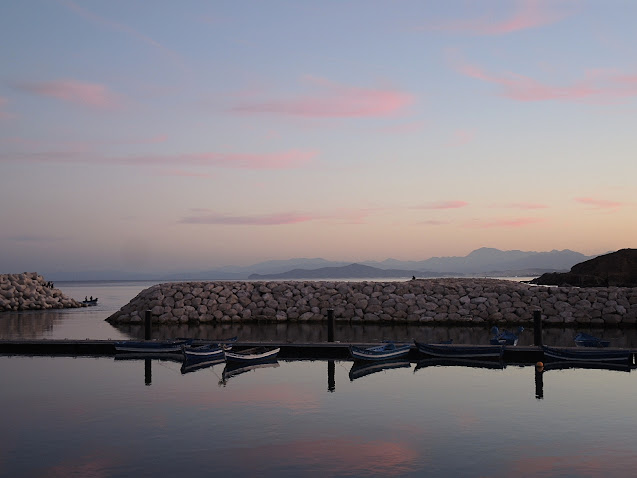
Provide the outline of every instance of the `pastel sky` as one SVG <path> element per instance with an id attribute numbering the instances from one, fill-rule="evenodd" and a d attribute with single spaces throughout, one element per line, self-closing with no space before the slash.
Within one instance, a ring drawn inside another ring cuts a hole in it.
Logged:
<path id="1" fill-rule="evenodd" d="M 205 269 L 301 256 L 350 261 L 462 256 L 480 247 L 542 251 L 567 248 L 591 255 L 636 246 L 637 131 L 637 2 L 631 0 L 325 0 L 319 1 L 28 0 L 0 2 L 0 272 L 97 270 L 114 269 L 151 272 Z"/>

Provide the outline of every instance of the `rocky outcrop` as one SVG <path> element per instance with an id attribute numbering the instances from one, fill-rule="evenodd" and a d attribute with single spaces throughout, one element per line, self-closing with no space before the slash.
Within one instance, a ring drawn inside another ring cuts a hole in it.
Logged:
<path id="1" fill-rule="evenodd" d="M 50 282 L 45 281 L 43 277 L 35 273 L 7 274 L 0 275 L 0 312 L 5 311 L 33 310 L 44 309 L 75 308 L 84 306 L 79 302 L 66 296 Z"/>
<path id="2" fill-rule="evenodd" d="M 616 252 L 600 256 L 575 265 L 571 268 L 570 272 L 562 273 L 547 273 L 529 282 L 540 285 L 568 285 L 584 287 L 606 287 L 610 286 L 623 287 L 637 287 L 637 249 L 623 249 Z"/>
<path id="3" fill-rule="evenodd" d="M 535 286 L 518 282 L 492 279 L 449 279 L 445 278 L 391 282 L 323 282 L 301 281 L 259 282 L 187 282 L 158 284 L 145 290 L 107 320 L 112 323 L 137 323 L 143 321 L 145 311 L 150 309 L 154 323 L 197 323 L 235 321 L 326 321 L 327 309 L 333 309 L 336 321 L 368 323 L 386 322 L 397 323 L 481 324 L 488 323 L 532 323 L 534 310 L 541 310 L 546 323 L 559 325 L 572 324 L 637 324 L 637 288 L 587 288 Z"/>

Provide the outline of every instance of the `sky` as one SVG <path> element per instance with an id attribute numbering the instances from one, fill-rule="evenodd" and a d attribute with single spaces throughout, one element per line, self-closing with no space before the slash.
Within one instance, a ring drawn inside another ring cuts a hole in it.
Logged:
<path id="1" fill-rule="evenodd" d="M 10 0 L 0 5 L 0 272 L 102 270 L 159 272 L 206 269 L 300 256 L 342 261 L 422 260 L 437 256 L 463 256 L 480 247 L 541 251 L 569 249 L 591 255 L 635 246 L 637 235 L 636 207 L 637 45 L 637 3 L 633 0 L 327 0 L 316 1 Z"/>

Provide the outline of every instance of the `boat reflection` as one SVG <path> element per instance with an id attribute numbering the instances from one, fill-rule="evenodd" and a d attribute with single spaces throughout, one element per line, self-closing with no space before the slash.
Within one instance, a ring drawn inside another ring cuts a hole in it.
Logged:
<path id="1" fill-rule="evenodd" d="M 230 363 L 226 362 L 226 365 L 222 373 L 222 377 L 218 384 L 221 386 L 226 386 L 228 380 L 231 378 L 241 374 L 265 368 L 276 368 L 281 366 L 275 358 L 274 360 L 250 364 L 238 363 Z"/>
<path id="2" fill-rule="evenodd" d="M 387 370 L 399 368 L 411 368 L 411 363 L 407 360 L 393 360 L 389 361 L 374 362 L 364 361 L 354 361 L 349 373 L 350 381 L 372 374 Z"/>
<path id="3" fill-rule="evenodd" d="M 450 366 L 454 366 L 502 370 L 506 368 L 506 364 L 502 361 L 484 360 L 477 360 L 457 358 L 434 358 L 430 359 L 425 359 L 418 361 L 414 370 L 414 373 L 419 370 L 427 367 Z"/>
<path id="4" fill-rule="evenodd" d="M 223 356 L 220 357 L 215 357 L 207 358 L 196 360 L 184 360 L 181 367 L 181 373 L 185 374 L 197 371 L 203 369 L 212 367 L 215 365 L 226 362 Z"/>

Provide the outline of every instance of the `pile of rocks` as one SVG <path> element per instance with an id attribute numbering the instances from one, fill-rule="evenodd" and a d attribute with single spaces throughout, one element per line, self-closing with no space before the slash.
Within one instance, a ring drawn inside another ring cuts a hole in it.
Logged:
<path id="1" fill-rule="evenodd" d="M 533 323 L 533 310 L 541 310 L 545 323 L 561 325 L 573 323 L 602 325 L 607 324 L 637 324 L 637 288 L 606 288 L 544 287 L 506 280 L 445 278 L 394 282 L 323 282 L 301 281 L 251 282 L 187 282 L 158 284 L 143 291 L 128 304 L 106 320 L 112 323 L 134 323 L 143 321 L 145 311 L 150 309 L 154 323 L 171 323 L 241 321 L 267 320 L 272 321 L 325 321 L 328 309 L 333 309 L 335 320 L 370 323 L 382 322 L 466 324 L 501 323 Z"/>
<path id="2" fill-rule="evenodd" d="M 81 303 L 71 298 L 66 297 L 60 290 L 55 288 L 51 282 L 45 281 L 43 277 L 34 272 L 32 273 L 10 274 L 4 274 L 0 275 L 0 312 L 5 311 L 31 310 L 61 308 L 75 308 L 84 306 Z"/>

